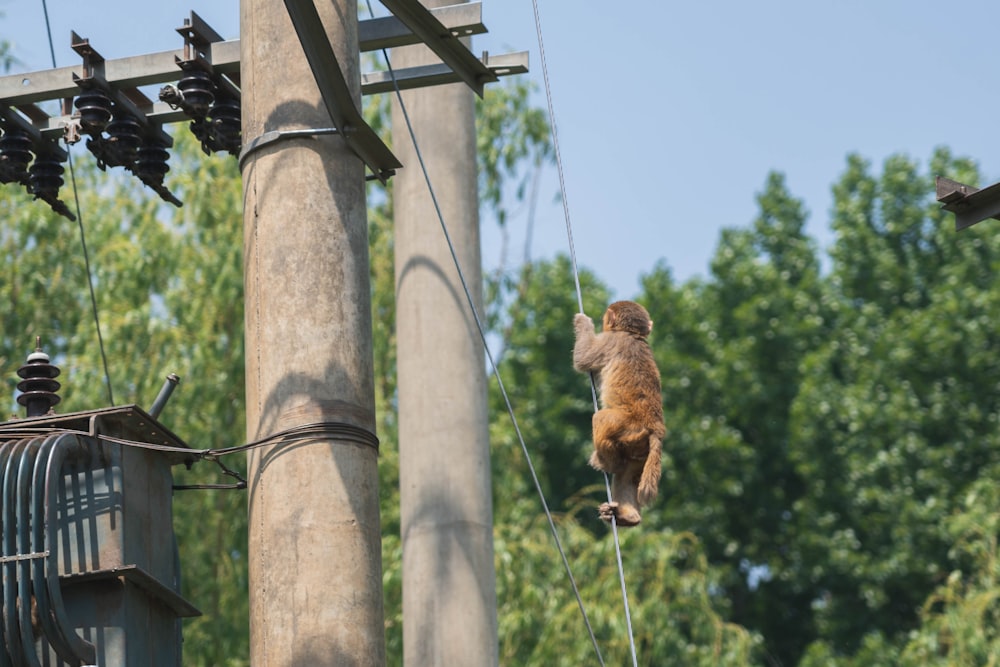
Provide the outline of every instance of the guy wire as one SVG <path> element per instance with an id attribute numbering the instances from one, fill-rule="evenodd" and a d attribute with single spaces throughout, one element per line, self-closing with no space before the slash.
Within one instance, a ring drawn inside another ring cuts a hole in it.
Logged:
<path id="1" fill-rule="evenodd" d="M 584 313 L 582 293 L 570 218 L 570 212 L 556 121 L 542 33 L 538 0 L 532 0 L 539 52 L 550 124 L 552 131 L 553 145 L 560 187 L 560 191 L 577 297 L 580 313 Z M 612 516 L 611 523 L 629 638 L 633 666 L 638 667 L 637 657 L 623 565 L 616 519 Z M 591 390 L 595 413 L 599 408 L 593 375 L 591 373 Z M 608 502 L 612 502 L 611 486 L 608 474 L 604 472 L 604 478 Z"/>
<path id="2" fill-rule="evenodd" d="M 71 149 L 67 147 L 68 164 L 80 236 L 93 316 L 101 355 L 109 404 L 114 407 L 114 400 L 107 358 L 101 328 L 87 245 L 86 241 L 84 224 L 80 206 L 73 159 Z M 52 64 L 53 69 L 57 67 L 54 45 L 46 0 L 42 0 L 42 5 Z"/>
<path id="3" fill-rule="evenodd" d="M 601 666 L 605 666 L 596 638 L 559 536 L 550 510 L 544 496 L 543 491 L 500 374 L 487 340 L 484 328 L 449 233 L 421 152 L 393 69 L 386 49 L 381 49 L 409 134 L 437 216 L 480 336 L 489 362 L 528 465 L 533 481 L 540 498 L 553 537 L 561 557 L 599 662 Z M 370 14 L 374 17 L 370 0 L 366 0 Z"/>

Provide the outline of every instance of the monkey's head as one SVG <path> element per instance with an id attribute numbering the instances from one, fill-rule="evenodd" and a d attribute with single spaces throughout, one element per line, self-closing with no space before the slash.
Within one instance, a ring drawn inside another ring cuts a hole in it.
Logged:
<path id="1" fill-rule="evenodd" d="M 617 301 L 608 307 L 603 318 L 603 330 L 610 331 L 624 331 L 638 336 L 645 339 L 652 330 L 653 323 L 646 309 L 637 303 L 630 301 Z"/>

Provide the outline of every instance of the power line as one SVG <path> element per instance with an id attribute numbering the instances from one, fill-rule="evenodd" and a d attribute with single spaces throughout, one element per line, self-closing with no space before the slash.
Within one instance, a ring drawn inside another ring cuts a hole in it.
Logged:
<path id="1" fill-rule="evenodd" d="M 102 361 L 109 404 L 114 406 L 114 399 L 107 358 L 100 323 L 99 315 L 90 264 L 88 248 L 86 242 L 85 228 L 80 206 L 73 159 L 71 150 L 67 150 L 69 171 L 80 235 L 82 249 L 93 315 Z M 42 0 L 42 4 L 49 46 L 53 70 L 57 67 L 54 45 L 46 0 Z"/>
<path id="2" fill-rule="evenodd" d="M 573 590 L 575 596 L 600 664 L 605 665 L 592 627 L 570 566 L 530 455 L 497 365 L 487 340 L 486 333 L 459 260 L 439 204 L 398 84 L 387 51 L 382 49 L 383 57 L 412 142 L 416 156 L 426 183 L 431 200 L 478 331 L 493 374 L 496 379 L 509 416 L 525 457 L 530 473 Z M 370 1 L 367 1 L 369 12 L 374 16 Z"/>
<path id="3" fill-rule="evenodd" d="M 568 242 L 580 314 L 584 312 L 582 293 L 574 244 L 568 199 L 553 102 L 542 33 L 538 0 L 532 0 L 536 31 L 548 111 L 558 174 Z M 632 660 L 634 667 L 638 665 L 630 611 L 616 519 L 612 514 L 611 522 L 618 568 L 628 631 Z M 591 374 L 591 389 L 595 413 L 599 409 L 593 374 Z M 608 502 L 613 502 L 609 476 L 605 471 L 604 478 Z"/>

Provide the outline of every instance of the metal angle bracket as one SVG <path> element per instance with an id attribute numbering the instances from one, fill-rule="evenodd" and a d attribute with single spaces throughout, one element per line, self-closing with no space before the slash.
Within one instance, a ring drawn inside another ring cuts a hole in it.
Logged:
<path id="1" fill-rule="evenodd" d="M 110 96 L 114 103 L 125 111 L 152 137 L 162 142 L 165 147 L 173 146 L 173 138 L 163 130 L 162 126 L 149 120 L 138 105 L 151 108 L 153 104 L 138 88 L 122 89 L 113 87 L 104 77 L 104 59 L 90 44 L 88 39 L 82 38 L 74 32 L 71 32 L 72 39 L 71 48 L 83 58 L 83 77 L 73 73 L 72 78 L 75 84 L 83 91 L 91 87 L 98 87 Z"/>
<path id="2" fill-rule="evenodd" d="M 195 12 L 191 10 L 189 18 L 184 20 L 184 25 L 176 30 L 184 39 L 184 59 L 189 60 L 195 57 L 203 57 L 210 52 L 212 44 L 224 41 L 222 36 L 215 30 Z"/>
<path id="3" fill-rule="evenodd" d="M 472 54 L 466 46 L 425 7 L 416 0 L 379 0 L 416 35 L 463 81 L 481 98 L 485 83 L 498 81 L 496 74 Z"/>
<path id="4" fill-rule="evenodd" d="M 955 221 L 956 231 L 964 229 L 984 220 L 991 218 L 1000 220 L 1000 182 L 981 189 L 966 185 L 945 177 L 938 176 L 936 180 L 936 199 L 943 204 L 942 209 L 955 214 Z"/>
<path id="5" fill-rule="evenodd" d="M 434 85 L 455 83 L 462 81 L 453 70 L 443 63 L 397 69 L 391 73 L 387 71 L 381 71 L 362 73 L 362 94 L 370 94 L 392 92 L 396 89 L 406 90 Z M 484 55 L 482 62 L 496 77 L 528 73 L 528 52 L 523 52 L 494 56 Z"/>
<path id="6" fill-rule="evenodd" d="M 191 10 L 190 17 L 184 20 L 184 25 L 176 30 L 184 39 L 182 56 L 174 55 L 174 61 L 181 70 L 186 72 L 195 69 L 200 69 L 211 75 L 215 84 L 230 96 L 237 100 L 241 99 L 240 78 L 239 69 L 225 73 L 218 71 L 211 61 L 211 51 L 213 46 L 224 41 L 221 35 L 216 31 L 195 12 Z"/>
<path id="7" fill-rule="evenodd" d="M 383 17 L 358 20 L 358 38 L 361 51 L 371 51 L 422 43 L 421 38 L 417 35 L 400 19 L 392 15 Z M 466 37 L 486 33 L 487 29 L 482 20 L 482 2 L 466 2 L 459 4 L 428 9 L 433 17 L 446 27 L 451 34 L 457 37 Z"/>
<path id="8" fill-rule="evenodd" d="M 342 72 L 313 0 L 283 0 L 302 46 L 326 107 L 336 128 L 352 151 L 358 156 L 381 182 L 385 183 L 402 165 L 373 129 L 366 123 L 354 103 L 352 94 Z"/>

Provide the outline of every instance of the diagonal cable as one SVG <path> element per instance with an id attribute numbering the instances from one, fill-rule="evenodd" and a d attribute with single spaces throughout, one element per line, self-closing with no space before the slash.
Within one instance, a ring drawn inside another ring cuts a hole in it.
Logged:
<path id="1" fill-rule="evenodd" d="M 109 404 L 114 406 L 114 400 L 107 358 L 100 323 L 99 315 L 90 264 L 89 253 L 87 248 L 83 218 L 81 213 L 72 152 L 67 149 L 68 162 L 73 193 L 84 261 L 87 278 L 92 309 L 104 372 Z M 53 69 L 57 67 L 54 45 L 46 0 L 42 0 L 42 4 Z"/>
<path id="2" fill-rule="evenodd" d="M 568 242 L 579 309 L 582 314 L 584 309 L 577 261 L 570 218 L 570 211 L 558 136 L 557 126 L 546 59 L 538 5 L 538 0 L 532 0 L 533 10 L 547 105 L 552 135 Z M 632 660 L 634 667 L 638 665 L 628 597 L 620 546 L 617 523 L 612 514 L 611 523 L 615 546 L 616 555 L 628 632 Z M 595 412 L 599 409 L 596 389 L 593 376 L 591 373 L 591 388 Z M 608 502 L 612 502 L 611 486 L 608 474 L 604 472 L 604 478 Z"/>
<path id="3" fill-rule="evenodd" d="M 592 626 L 585 610 L 579 589 L 574 578 L 551 513 L 508 395 L 488 343 L 483 325 L 459 261 L 425 164 L 386 49 L 381 49 L 411 139 L 437 216 L 480 336 L 493 374 L 496 379 L 507 410 L 510 417 L 548 521 L 550 529 L 561 557 L 579 607 L 600 664 L 605 666 Z M 370 0 L 368 0 L 368 10 L 373 15 Z"/>

